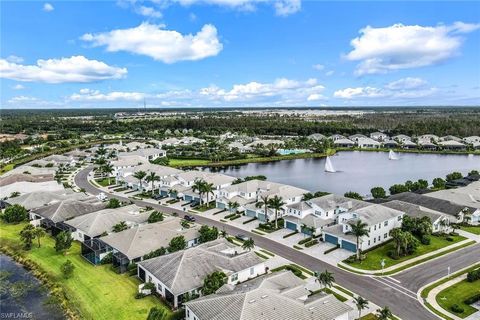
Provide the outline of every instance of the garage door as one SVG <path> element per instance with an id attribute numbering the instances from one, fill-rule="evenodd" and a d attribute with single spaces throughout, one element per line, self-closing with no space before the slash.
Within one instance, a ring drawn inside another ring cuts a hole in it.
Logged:
<path id="1" fill-rule="evenodd" d="M 192 201 L 193 199 L 193 197 L 189 195 L 185 195 L 184 198 L 185 201 Z"/>
<path id="2" fill-rule="evenodd" d="M 341 246 L 342 248 L 347 250 L 349 251 L 356 252 L 356 244 L 343 240 L 342 239 L 342 244 Z"/>
<path id="3" fill-rule="evenodd" d="M 297 229 L 297 225 L 294 223 L 287 221 L 286 222 L 286 228 L 291 230 L 296 231 Z"/>
<path id="4" fill-rule="evenodd" d="M 325 234 L 325 241 L 329 243 L 331 243 L 335 245 L 339 244 L 338 243 L 338 238 L 329 234 Z"/>
<path id="5" fill-rule="evenodd" d="M 225 209 L 226 207 L 226 205 L 224 203 L 220 202 L 216 202 L 216 207 L 221 209 Z"/>

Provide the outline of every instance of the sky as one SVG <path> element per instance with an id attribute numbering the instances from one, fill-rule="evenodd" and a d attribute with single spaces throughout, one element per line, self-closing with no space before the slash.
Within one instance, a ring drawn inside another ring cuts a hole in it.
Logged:
<path id="1" fill-rule="evenodd" d="M 381 106 L 480 106 L 480 2 L 416 1 L 353 1 L 251 0 L 121 0 L 117 1 L 62 1 L 58 2 L 30 1 L 0 1 L 0 86 L 0 107 L 5 109 L 32 108 L 121 108 L 143 107 L 145 101 L 148 108 L 197 107 Z"/>

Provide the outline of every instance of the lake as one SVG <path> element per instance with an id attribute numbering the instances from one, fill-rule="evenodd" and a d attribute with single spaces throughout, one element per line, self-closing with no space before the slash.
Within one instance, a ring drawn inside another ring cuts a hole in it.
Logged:
<path id="1" fill-rule="evenodd" d="M 1 318 L 24 319 L 41 319 L 58 320 L 65 319 L 62 311 L 55 305 L 49 303 L 49 297 L 48 293 L 41 285 L 39 281 L 19 264 L 14 261 L 9 257 L 5 255 L 0 255 L 0 292 Z"/>
<path id="2" fill-rule="evenodd" d="M 388 152 L 347 151 L 338 153 L 330 158 L 332 164 L 337 173 L 325 173 L 325 158 L 319 159 L 302 159 L 286 160 L 264 163 L 250 163 L 245 165 L 216 168 L 205 168 L 205 170 L 218 172 L 237 177 L 260 175 L 266 176 L 268 180 L 291 185 L 314 191 L 326 191 L 342 195 L 348 191 L 354 191 L 364 195 L 370 194 L 370 189 L 375 186 L 381 186 L 388 190 L 391 185 L 411 180 L 426 179 L 430 184 L 433 178 L 440 177 L 445 178 L 446 174 L 456 171 L 466 174 L 473 169 L 480 170 L 480 155 L 455 155 L 404 153 L 397 153 L 398 160 L 389 160 Z"/>

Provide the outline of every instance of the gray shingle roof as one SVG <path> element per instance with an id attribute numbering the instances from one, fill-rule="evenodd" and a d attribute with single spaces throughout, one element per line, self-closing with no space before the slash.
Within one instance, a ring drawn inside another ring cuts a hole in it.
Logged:
<path id="1" fill-rule="evenodd" d="M 421 218 L 425 216 L 429 217 L 431 219 L 432 223 L 438 219 L 447 215 L 440 212 L 430 209 L 414 204 L 402 201 L 397 200 L 393 200 L 382 204 L 384 206 L 394 209 L 399 210 L 405 213 L 409 216 L 417 218 Z"/>
<path id="2" fill-rule="evenodd" d="M 288 271 L 262 276 L 235 286 L 226 285 L 218 290 L 216 294 L 200 298 L 186 303 L 190 310 L 201 320 L 293 320 L 332 320 L 352 310 L 349 306 L 338 300 L 333 295 L 318 294 L 308 297 L 309 292 L 305 288 L 305 283 Z"/>
<path id="3" fill-rule="evenodd" d="M 49 205 L 31 210 L 35 213 L 43 217 L 44 218 L 52 220 L 54 222 L 60 222 L 77 217 L 81 216 L 85 214 L 100 210 L 105 208 L 105 204 L 100 202 L 91 202 L 81 201 L 73 199 L 69 199 L 65 200 L 59 201 Z"/>
<path id="4" fill-rule="evenodd" d="M 217 239 L 217 240 L 205 243 L 196 247 L 188 249 L 140 262 L 140 265 L 172 290 L 173 294 L 180 294 L 198 288 L 202 286 L 204 278 L 215 271 L 223 271 L 227 276 L 235 273 L 263 263 L 263 261 L 253 252 L 246 252 L 239 247 L 232 244 L 224 239 Z M 235 256 L 235 251 L 238 252 Z"/>
<path id="5" fill-rule="evenodd" d="M 326 195 L 309 200 L 306 202 L 312 203 L 316 205 L 326 211 L 332 210 L 339 206 L 342 207 L 353 210 L 365 207 L 371 205 L 370 203 L 363 201 L 349 198 L 339 195 L 331 194 Z"/>

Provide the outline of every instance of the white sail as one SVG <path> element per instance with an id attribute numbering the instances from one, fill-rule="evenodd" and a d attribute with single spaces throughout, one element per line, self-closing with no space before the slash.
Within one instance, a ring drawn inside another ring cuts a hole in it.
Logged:
<path id="1" fill-rule="evenodd" d="M 337 171 L 335 170 L 331 161 L 330 157 L 327 156 L 325 164 L 325 170 L 326 172 L 330 172 L 333 173 Z"/>
<path id="2" fill-rule="evenodd" d="M 398 160 L 398 158 L 396 154 L 393 150 L 390 150 L 389 153 L 389 160 Z"/>

